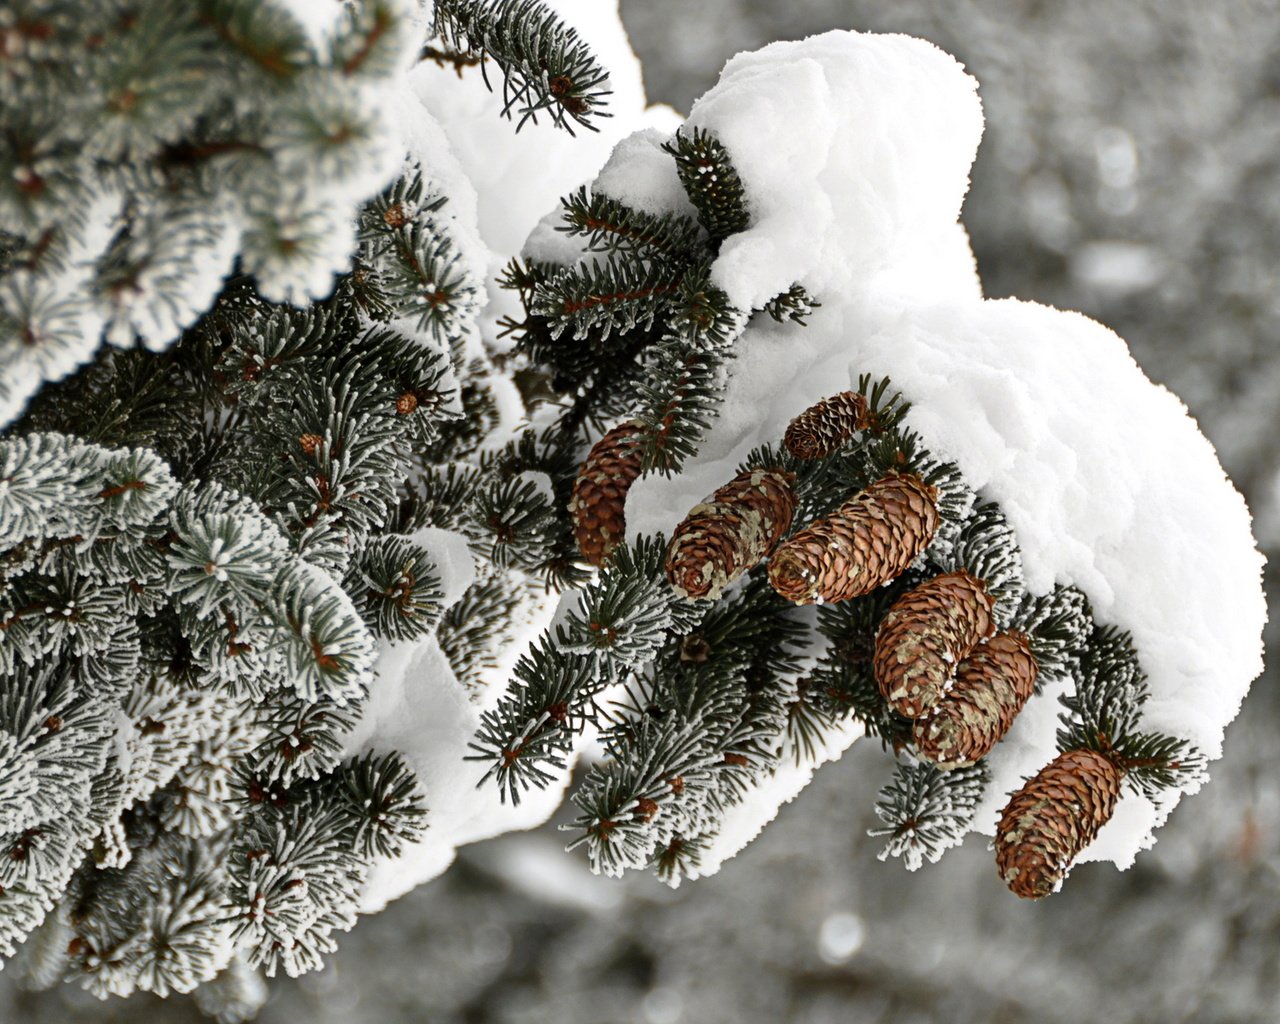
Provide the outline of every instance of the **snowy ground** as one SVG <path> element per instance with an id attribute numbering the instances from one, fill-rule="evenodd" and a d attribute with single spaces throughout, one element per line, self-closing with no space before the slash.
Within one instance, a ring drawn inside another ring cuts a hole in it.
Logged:
<path id="1" fill-rule="evenodd" d="M 1156 849 L 1123 875 L 1107 864 L 1080 867 L 1064 892 L 1041 906 L 1023 905 L 1007 895 L 978 836 L 937 865 L 910 876 L 874 858 L 878 842 L 864 838 L 882 766 L 869 748 L 828 767 L 755 845 L 711 878 L 670 893 L 648 878 L 606 883 L 557 851 L 562 839 L 551 828 L 473 848 L 449 873 L 358 926 L 325 974 L 278 986 L 263 1022 L 676 1021 L 1073 1022 L 1240 1024 L 1273 1020 L 1280 997 L 1280 793 L 1273 764 L 1280 700 L 1266 678 L 1254 686 L 1208 787 L 1177 810 Z M 1275 0 L 1011 2 L 972 0 L 794 0 L 787 4 L 745 0 L 624 0 L 623 11 L 645 66 L 650 97 L 687 109 L 733 51 L 833 27 L 913 32 L 960 56 L 980 82 L 988 124 L 965 213 L 988 294 L 1033 298 L 1086 312 L 1124 334 L 1147 373 L 1185 398 L 1259 516 L 1258 533 L 1274 554 L 1280 547 L 1280 101 L 1280 6 Z M 70 990 L 39 996 L 17 995 L 0 976 L 0 1021 L 194 1020 L 189 1003 L 142 1001 L 99 1005 Z"/>

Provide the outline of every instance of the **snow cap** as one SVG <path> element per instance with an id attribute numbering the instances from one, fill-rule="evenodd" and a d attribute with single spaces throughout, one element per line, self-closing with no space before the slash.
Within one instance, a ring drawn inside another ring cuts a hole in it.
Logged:
<path id="1" fill-rule="evenodd" d="M 752 53 L 739 54 L 728 62 L 714 88 L 694 104 L 688 126 L 712 130 L 728 149 L 745 187 L 752 226 L 726 240 L 712 278 L 741 308 L 756 308 L 798 281 L 815 293 L 832 293 L 889 268 L 913 262 L 938 234 L 954 233 L 984 123 L 976 82 L 956 59 L 925 40 L 902 35 L 869 35 L 837 31 L 796 42 L 778 42 Z"/>

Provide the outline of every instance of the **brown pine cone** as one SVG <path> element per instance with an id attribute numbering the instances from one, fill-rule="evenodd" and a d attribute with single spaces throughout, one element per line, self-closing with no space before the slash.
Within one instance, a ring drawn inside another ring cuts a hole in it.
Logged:
<path id="1" fill-rule="evenodd" d="M 784 438 L 784 445 L 794 457 L 804 460 L 812 460 L 830 455 L 858 431 L 866 430 L 873 422 L 865 396 L 854 391 L 846 391 L 820 401 L 792 420 L 788 426 Z"/>
<path id="2" fill-rule="evenodd" d="M 916 719 L 913 731 L 914 743 L 920 756 L 945 768 L 971 764 L 984 757 L 1008 731 L 1017 715 L 1033 693 L 1039 668 L 1024 634 L 1004 631 L 985 643 L 979 643 L 957 667 L 954 685 L 923 717 Z"/>
<path id="3" fill-rule="evenodd" d="M 957 667 L 978 641 L 996 632 L 991 612 L 995 601 L 987 592 L 985 583 L 962 570 L 937 576 L 907 592 L 892 605 L 877 630 L 873 663 L 874 674 L 882 695 L 894 710 L 908 718 L 918 718 L 940 700 Z"/>
<path id="4" fill-rule="evenodd" d="M 794 476 L 782 470 L 757 468 L 742 473 L 692 509 L 674 532 L 666 557 L 666 574 L 676 592 L 685 597 L 715 599 L 733 581 L 767 557 L 791 524 L 797 502 L 791 487 Z"/>
<path id="5" fill-rule="evenodd" d="M 1002 812 L 995 841 L 998 872 L 1007 885 L 1019 897 L 1037 899 L 1050 894 L 1062 880 L 1078 855 L 1092 842 L 1100 828 L 1112 817 L 1119 797 L 1124 772 L 1101 753 L 1086 749 L 1063 752 L 1015 792 Z"/>
<path id="6" fill-rule="evenodd" d="M 891 472 L 846 502 L 831 515 L 818 520 L 786 542 L 770 560 L 769 581 L 779 594 L 797 604 L 841 601 L 864 595 L 903 573 L 931 540 L 938 523 L 935 489 L 916 476 Z"/>
<path id="7" fill-rule="evenodd" d="M 628 442 L 638 433 L 639 425 L 633 420 L 612 429 L 592 447 L 577 476 L 568 509 L 572 519 L 574 535 L 583 557 L 592 565 L 602 565 L 614 548 L 623 540 L 625 529 L 624 511 L 627 492 L 640 472 L 641 456 Z"/>

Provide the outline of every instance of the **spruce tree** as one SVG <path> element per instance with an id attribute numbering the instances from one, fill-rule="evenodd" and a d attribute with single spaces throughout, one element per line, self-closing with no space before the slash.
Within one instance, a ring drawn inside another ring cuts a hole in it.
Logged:
<path id="1" fill-rule="evenodd" d="M 574 34 L 540 4 L 438 4 L 431 24 L 402 0 L 347 4 L 321 40 L 282 2 L 224 3 L 26 3 L 5 13 L 2 277 L 4 435 L 0 440 L 2 788 L 0 951 L 7 960 L 22 942 L 29 975 L 48 983 L 72 978 L 99 994 L 186 992 L 210 982 L 204 1001 L 227 1017 L 254 1009 L 236 972 L 312 971 L 351 924 L 368 867 L 421 837 L 430 820 L 419 780 L 395 749 L 352 756 L 346 745 L 377 672 L 378 645 L 435 635 L 464 680 L 499 648 L 521 589 L 582 578 L 563 557 L 569 531 L 530 475 L 564 461 L 563 443 L 527 437 L 480 452 L 492 425 L 491 363 L 474 335 L 483 289 L 442 189 L 401 145 L 392 100 L 405 70 L 428 51 L 483 55 L 503 75 L 507 114 L 591 128 L 606 77 Z M 464 532 L 481 570 L 462 601 L 446 608 L 429 531 L 443 527 Z"/>
<path id="2" fill-rule="evenodd" d="M 716 131 L 691 119 L 650 154 L 668 186 L 664 208 L 587 185 L 567 192 L 554 219 L 559 243 L 513 257 L 496 281 L 520 303 L 493 338 L 479 325 L 490 282 L 459 209 L 463 188 L 402 134 L 406 75 L 421 61 L 484 77 L 509 122 L 476 131 L 593 131 L 608 114 L 609 75 L 570 26 L 539 0 L 439 1 L 423 12 L 407 0 L 351 0 L 320 31 L 286 0 L 29 1 L 0 14 L 0 164 L 0 755 L 0 952 L 42 985 L 72 979 L 98 994 L 199 992 L 202 1007 L 225 1020 L 248 1018 L 263 995 L 255 975 L 315 971 L 355 919 L 371 876 L 431 839 L 432 810 L 406 737 L 386 738 L 369 721 L 411 651 L 483 713 L 462 776 L 511 802 L 563 782 L 588 736 L 606 754 L 579 774 L 570 842 L 603 874 L 648 868 L 671 885 L 717 868 L 726 836 L 793 771 L 835 756 L 856 732 L 878 738 L 895 767 L 875 809 L 890 854 L 914 868 L 961 841 L 990 793 L 991 761 L 1025 707 L 1053 684 L 1065 704 L 1059 756 L 1009 800 L 996 839 L 1000 875 L 1019 896 L 1047 895 L 1112 814 L 1124 788 L 1156 800 L 1200 777 L 1206 759 L 1187 738 L 1146 724 L 1143 652 L 1074 585 L 1030 586 L 1012 517 L 909 422 L 913 397 L 870 371 L 851 389 L 810 396 L 785 429 L 754 448 L 667 534 L 628 527 L 628 494 L 652 479 L 677 479 L 706 454 L 747 334 L 765 325 L 803 354 L 807 324 L 839 300 L 790 277 L 743 303 L 716 268 L 761 219 L 753 175 Z"/>

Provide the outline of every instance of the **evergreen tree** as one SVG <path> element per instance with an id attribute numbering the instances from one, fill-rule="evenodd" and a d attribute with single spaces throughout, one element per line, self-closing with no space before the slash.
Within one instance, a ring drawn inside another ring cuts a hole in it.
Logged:
<path id="1" fill-rule="evenodd" d="M 412 4 L 391 0 L 348 5 L 322 41 L 280 1 L 87 5 L 38 0 L 6 12 L 0 307 L 5 433 L 1 438 L 0 770 L 0 952 L 8 959 L 22 941 L 29 975 L 43 983 L 76 978 L 98 995 L 202 990 L 205 1008 L 228 1019 L 250 1015 L 263 996 L 246 971 L 312 971 L 351 924 L 368 868 L 420 837 L 430 821 L 420 782 L 396 750 L 352 756 L 346 747 L 376 672 L 378 644 L 436 635 L 463 681 L 485 667 L 530 585 L 577 582 L 583 573 L 563 557 L 568 531 L 530 475 L 568 467 L 564 442 L 526 435 L 504 448 L 480 450 L 493 423 L 492 364 L 475 340 L 482 289 L 443 192 L 413 156 L 403 166 L 391 100 L 407 65 L 430 53 L 480 54 L 501 68 L 509 113 L 589 127 L 604 99 L 604 74 L 577 38 L 540 4 L 440 4 L 425 31 Z M 462 601 L 446 609 L 431 528 L 461 530 L 481 568 Z"/>
<path id="2" fill-rule="evenodd" d="M 608 76 L 577 35 L 538 0 L 438 0 L 425 18 L 406 0 L 354 0 L 320 33 L 284 0 L 118 1 L 89 10 L 69 0 L 32 0 L 2 15 L 0 261 L 0 743 L 0 955 L 21 955 L 38 984 L 74 979 L 97 994 L 192 992 L 222 1020 L 245 1019 L 263 996 L 255 973 L 315 971 L 355 919 L 369 878 L 431 834 L 432 811 L 410 751 L 359 731 L 399 651 L 429 650 L 468 700 L 489 691 L 469 766 L 511 803 L 563 779 L 588 733 L 607 753 L 579 779 L 572 842 L 606 875 L 648 867 L 672 885 L 716 868 L 723 838 L 788 766 L 820 764 L 854 732 L 877 736 L 898 765 L 876 808 L 891 853 L 915 867 L 961 841 L 987 794 L 990 755 L 1045 684 L 1069 683 L 1059 756 L 1009 801 L 996 842 L 1001 875 L 1018 895 L 1045 896 L 1114 811 L 1123 784 L 1148 797 L 1197 777 L 1204 759 L 1184 738 L 1144 727 L 1142 654 L 1072 586 L 1032 593 L 1007 515 L 905 423 L 911 400 L 874 375 L 797 413 L 786 434 L 758 447 L 667 536 L 626 529 L 627 493 L 644 477 L 678 477 L 699 454 L 729 389 L 743 333 L 762 322 L 798 340 L 823 303 L 796 282 L 736 306 L 712 266 L 757 220 L 749 176 L 714 130 L 686 124 L 660 150 L 679 198 L 661 213 L 584 186 L 561 200 L 561 259 L 526 253 L 499 276 L 523 309 L 500 325 L 514 339 L 504 352 L 478 326 L 487 286 L 448 177 L 404 143 L 394 120 L 409 66 L 422 60 L 480 70 L 513 125 L 592 130 L 607 113 Z M 525 646 L 529 609 L 562 595 L 541 636 Z"/>

